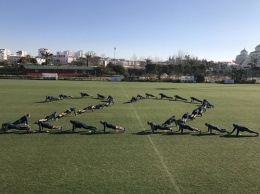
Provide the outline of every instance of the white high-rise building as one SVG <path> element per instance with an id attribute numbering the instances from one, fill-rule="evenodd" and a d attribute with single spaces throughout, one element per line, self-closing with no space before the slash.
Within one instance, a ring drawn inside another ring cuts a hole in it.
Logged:
<path id="1" fill-rule="evenodd" d="M 245 67 L 250 63 L 254 64 L 256 66 L 260 66 L 260 44 L 255 47 L 255 51 L 251 52 L 250 53 L 250 54 L 247 53 L 249 52 L 244 49 L 240 52 L 240 55 L 237 55 L 236 58 L 236 63 L 243 67 Z"/>
<path id="2" fill-rule="evenodd" d="M 252 63 L 253 63 L 257 66 L 260 66 L 260 44 L 255 47 L 255 51 L 251 52 L 249 55 L 250 58 Z"/>
<path id="3" fill-rule="evenodd" d="M 0 61 L 4 61 L 8 59 L 8 56 L 12 55 L 11 54 L 10 50 L 6 49 L 0 49 Z"/>
<path id="4" fill-rule="evenodd" d="M 76 59 L 78 58 L 82 58 L 85 57 L 83 50 L 80 50 L 76 52 L 75 51 L 74 55 Z"/>
<path id="5" fill-rule="evenodd" d="M 16 54 L 17 56 L 24 57 L 28 54 L 27 53 L 26 51 L 17 51 Z"/>
<path id="6" fill-rule="evenodd" d="M 246 60 L 248 57 L 248 52 L 249 51 L 245 50 L 245 47 L 240 53 L 240 55 L 237 55 L 236 58 L 236 63 L 242 66 L 242 65 Z"/>
<path id="7" fill-rule="evenodd" d="M 56 53 L 57 54 L 53 56 L 53 62 L 56 64 L 68 64 L 72 62 L 73 60 L 73 53 L 67 50 L 68 51 L 59 51 Z"/>
<path id="8" fill-rule="evenodd" d="M 254 51 L 249 54 L 248 54 L 247 50 L 243 49 L 240 53 L 240 55 L 237 55 L 236 58 L 236 63 L 243 67 L 247 67 L 248 63 L 249 65 L 250 63 L 255 65 L 256 66 L 260 66 L 260 44 L 255 47 L 255 51 Z"/>

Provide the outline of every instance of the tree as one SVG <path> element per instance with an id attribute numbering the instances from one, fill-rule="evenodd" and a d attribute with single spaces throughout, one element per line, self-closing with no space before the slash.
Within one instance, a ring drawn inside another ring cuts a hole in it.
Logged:
<path id="1" fill-rule="evenodd" d="M 21 64 L 33 63 L 37 63 L 37 60 L 36 59 L 31 57 L 30 55 L 26 55 L 25 57 L 21 57 L 17 62 Z"/>
<path id="2" fill-rule="evenodd" d="M 247 71 L 243 69 L 240 69 L 236 70 L 238 69 L 233 69 L 232 72 L 232 79 L 234 79 L 234 80 L 239 82 L 243 80 L 247 79 Z"/>
<path id="3" fill-rule="evenodd" d="M 152 60 L 148 58 L 146 60 L 145 58 L 146 65 L 148 65 L 152 63 Z"/>
<path id="4" fill-rule="evenodd" d="M 177 69 L 178 79 L 181 79 L 179 78 L 181 73 L 182 73 L 183 69 L 183 65 L 181 63 L 177 65 Z"/>
<path id="5" fill-rule="evenodd" d="M 28 63 L 27 59 L 25 57 L 21 57 L 17 62 L 21 64 L 25 64 Z"/>
<path id="6" fill-rule="evenodd" d="M 123 65 L 115 65 L 113 69 L 115 73 L 118 73 L 116 74 L 127 76 L 127 72 L 125 68 L 124 69 Z"/>
<path id="7" fill-rule="evenodd" d="M 46 61 L 45 64 L 48 65 L 48 58 L 49 58 L 53 56 L 53 54 L 45 50 L 44 50 L 40 52 L 43 57 L 44 57 Z"/>
<path id="8" fill-rule="evenodd" d="M 196 82 L 199 83 L 204 83 L 205 81 L 205 77 L 202 75 L 197 75 L 196 78 Z"/>
<path id="9" fill-rule="evenodd" d="M 95 71 L 96 75 L 97 76 L 101 76 L 107 73 L 107 71 L 104 65 L 102 65 L 96 68 L 96 73 Z"/>
<path id="10" fill-rule="evenodd" d="M 115 65 L 111 62 L 109 62 L 106 67 L 107 72 L 110 74 L 114 74 L 115 73 L 114 70 Z"/>
<path id="11" fill-rule="evenodd" d="M 201 73 L 205 73 L 206 69 L 206 65 L 204 64 L 200 64 L 199 63 L 198 68 L 200 72 Z"/>
<path id="12" fill-rule="evenodd" d="M 89 63 L 90 61 L 91 66 L 99 66 L 100 65 L 102 60 L 101 61 L 101 57 L 97 56 L 91 56 L 88 60 Z"/>
<path id="13" fill-rule="evenodd" d="M 87 61 L 87 66 L 89 66 L 89 60 L 90 58 L 95 56 L 96 55 L 95 52 L 91 51 L 89 51 L 85 54 Z"/>
<path id="14" fill-rule="evenodd" d="M 148 64 L 145 66 L 146 72 L 146 73 L 151 74 L 158 74 L 158 68 L 156 64 Z"/>
<path id="15" fill-rule="evenodd" d="M 132 57 L 131 56 L 132 63 L 135 67 L 136 65 L 137 57 L 135 53 L 134 53 Z"/>

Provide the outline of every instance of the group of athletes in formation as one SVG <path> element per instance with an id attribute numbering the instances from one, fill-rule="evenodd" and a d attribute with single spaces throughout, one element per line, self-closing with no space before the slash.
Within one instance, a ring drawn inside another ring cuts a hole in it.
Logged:
<path id="1" fill-rule="evenodd" d="M 40 132 L 42 132 L 45 127 L 49 133 L 48 129 L 56 129 L 62 131 L 63 127 L 54 125 L 48 123 L 48 121 L 53 120 L 57 120 L 70 114 L 74 113 L 75 116 L 84 113 L 88 111 L 92 111 L 92 112 L 96 109 L 100 109 L 105 107 L 112 106 L 115 102 L 114 98 L 109 95 L 106 99 L 106 97 L 98 93 L 96 98 L 101 100 L 105 100 L 105 103 L 101 103 L 94 106 L 95 105 L 90 105 L 84 108 L 77 111 L 75 107 L 70 108 L 59 114 L 56 113 L 58 112 L 54 112 L 41 119 L 37 120 L 34 124 L 38 125 L 39 131 Z M 9 122 L 5 123 L 2 124 L 2 131 L 5 133 L 12 129 L 21 130 L 25 130 L 28 132 L 32 129 L 29 125 L 29 121 L 30 113 L 28 113 L 17 120 L 13 122 Z M 76 128 L 81 128 L 89 130 L 94 133 L 96 132 L 97 127 L 89 125 L 85 123 L 75 120 L 69 120 L 72 125 L 72 132 L 74 132 Z M 109 123 L 106 121 L 101 120 L 100 122 L 103 126 L 103 133 L 105 133 L 106 129 L 109 128 L 120 131 L 124 132 L 125 128 L 120 126 Z M 46 96 L 45 102 L 49 102 L 66 99 L 67 98 L 73 98 L 73 96 L 72 96 L 61 94 L 58 98 L 51 96 Z M 92 95 L 85 93 L 80 93 L 80 94 L 82 98 L 87 96 L 94 98 L 93 95 Z"/>
<path id="2" fill-rule="evenodd" d="M 149 121 L 146 123 L 150 126 L 152 133 L 153 133 L 158 130 L 164 130 L 172 132 L 172 127 L 170 127 L 172 123 L 176 123 L 174 125 L 179 127 L 179 130 L 182 134 L 184 129 L 197 132 L 201 134 L 203 132 L 199 129 L 191 126 L 186 123 L 187 120 L 193 120 L 198 116 L 202 116 L 202 113 L 207 111 L 206 110 L 210 108 L 214 108 L 214 104 L 213 106 L 209 101 L 205 99 L 203 100 L 199 100 L 198 98 L 194 97 L 190 97 L 190 102 L 194 102 L 201 103 L 199 107 L 194 109 L 190 115 L 189 112 L 187 112 L 183 114 L 182 118 L 177 120 L 175 116 L 172 116 L 165 121 L 165 122 L 161 124 L 157 124 L 154 122 Z M 253 133 L 259 136 L 259 132 L 256 132 L 252 130 L 247 127 L 236 124 L 233 124 L 233 130 L 230 132 L 223 128 L 218 127 L 208 123 L 204 123 L 207 128 L 207 132 L 211 134 L 213 134 L 213 130 L 215 130 L 230 135 L 236 131 L 237 131 L 236 136 L 238 136 L 240 132 L 245 132 Z M 167 94 L 159 93 L 160 98 L 152 94 L 146 93 L 145 92 L 145 97 L 141 95 L 133 96 L 130 101 L 132 104 L 132 102 L 136 102 L 142 99 L 147 98 L 155 98 L 175 100 L 175 101 L 180 100 L 186 102 L 189 100 L 178 95 L 174 95 L 174 97 L 169 96 L 165 95 Z"/>
<path id="3" fill-rule="evenodd" d="M 202 116 L 202 113 L 206 112 L 207 109 L 215 107 L 207 100 L 200 100 L 194 97 L 190 97 L 190 102 L 196 102 L 201 104 L 198 108 L 194 109 L 191 114 L 187 112 L 183 114 L 182 118 L 177 120 L 173 115 L 160 125 L 150 121 L 146 122 L 150 127 L 152 133 L 158 130 L 166 130 L 172 132 L 171 124 L 173 123 L 180 128 L 178 129 L 182 134 L 184 129 L 197 132 L 201 134 L 203 132 L 199 129 L 191 126 L 187 124 L 186 120 L 194 120 L 198 116 Z M 49 129 L 57 129 L 62 131 L 62 127 L 53 125 L 47 122 L 51 120 L 56 120 L 61 118 L 69 114 L 74 113 L 75 116 L 86 112 L 106 107 L 113 105 L 115 101 L 113 97 L 109 95 L 107 98 L 101 94 L 97 94 L 96 98 L 104 101 L 107 103 L 101 103 L 94 106 L 90 105 L 80 110 L 76 111 L 75 107 L 70 108 L 59 114 L 55 112 L 41 119 L 37 120 L 34 124 L 38 125 L 40 133 L 44 128 Z M 26 130 L 28 133 L 31 129 L 28 123 L 30 115 L 29 113 L 17 120 L 13 122 L 2 123 L 2 131 L 5 133 L 11 129 L 22 130 Z M 208 133 L 212 134 L 214 130 L 224 133 L 231 134 L 237 130 L 236 136 L 238 136 L 240 132 L 247 132 L 256 134 L 258 136 L 260 132 L 255 132 L 247 127 L 236 124 L 233 124 L 234 129 L 230 132 L 223 128 L 218 127 L 208 123 L 205 123 Z M 168 96 L 162 93 L 158 93 L 160 97 L 145 92 L 145 97 L 139 94 L 131 98 L 130 103 L 136 102 L 142 99 L 157 98 L 164 99 L 179 100 L 187 102 L 189 100 L 180 96 L 176 95 L 174 97 Z M 95 134 L 97 127 L 89 125 L 85 123 L 79 121 L 73 120 L 69 120 L 72 125 L 72 132 L 74 132 L 76 128 L 81 128 L 89 130 Z M 101 120 L 100 122 L 103 126 L 103 133 L 105 133 L 106 128 L 110 128 L 115 130 L 124 132 L 126 127 L 123 127 L 109 123 L 105 121 Z M 45 102 L 50 102 L 69 98 L 73 98 L 73 96 L 66 95 L 60 94 L 58 98 L 51 96 L 46 96 Z M 82 98 L 85 97 L 90 97 L 95 98 L 90 94 L 81 92 L 80 94 Z"/>

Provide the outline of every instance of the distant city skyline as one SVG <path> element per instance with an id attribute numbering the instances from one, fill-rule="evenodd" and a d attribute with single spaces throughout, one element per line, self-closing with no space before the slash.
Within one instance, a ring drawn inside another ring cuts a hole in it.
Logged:
<path id="1" fill-rule="evenodd" d="M 20 50 L 22 50 L 33 56 L 38 56 L 38 48 L 48 48 L 53 53 L 68 50 L 74 52 L 81 50 L 85 52 L 93 51 L 99 55 L 104 55 L 111 58 L 122 58 L 132 60 L 134 57 L 138 59 L 143 58 L 148 58 L 166 60 L 171 56 L 177 55 L 180 52 L 202 59 L 217 61 L 230 61 L 235 60 L 236 55 L 244 48 L 248 51 L 254 51 L 255 47 L 260 44 L 258 19 L 260 18 L 260 1 L 256 0 L 243 1 L 231 0 L 227 1 L 223 0 L 216 1 L 200 0 L 195 1 L 189 0 L 164 0 L 160 1 L 146 0 L 139 1 L 135 0 L 130 1 L 116 0 L 107 1 L 103 0 L 90 1 L 86 0 L 67 1 L 55 0 L 38 1 L 26 0 L 22 1 L 14 0 L 2 0 L 0 9 L 2 16 L 0 36 L 0 48 L 9 49 L 13 54 Z"/>

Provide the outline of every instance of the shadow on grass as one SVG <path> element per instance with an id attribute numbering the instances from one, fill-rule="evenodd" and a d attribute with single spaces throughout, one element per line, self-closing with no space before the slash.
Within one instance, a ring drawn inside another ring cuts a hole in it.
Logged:
<path id="1" fill-rule="evenodd" d="M 69 135 L 78 134 L 82 135 L 83 133 L 89 135 L 95 134 L 94 133 L 86 131 L 76 131 L 72 132 L 72 130 L 64 130 L 62 131 L 53 131 L 49 134 L 54 135 Z"/>
<path id="2" fill-rule="evenodd" d="M 39 101 L 37 102 L 34 103 L 49 103 L 51 102 L 41 101 Z"/>
<path id="3" fill-rule="evenodd" d="M 104 133 L 102 132 L 104 131 L 97 131 L 94 133 L 90 131 L 76 131 L 72 132 L 71 130 L 68 130 L 64 131 L 53 131 L 48 134 L 55 135 L 70 135 L 74 134 L 85 135 L 100 135 L 104 134 L 102 135 L 109 134 L 124 134 L 124 132 L 120 132 L 108 131 Z"/>
<path id="4" fill-rule="evenodd" d="M 134 135 L 157 135 L 161 134 L 161 135 L 166 133 L 168 133 L 163 130 L 154 131 L 154 132 L 153 134 L 151 130 L 143 130 L 145 131 L 141 131 L 134 133 L 131 134 Z"/>
<path id="5" fill-rule="evenodd" d="M 42 132 L 36 131 L 32 131 L 28 132 L 24 131 L 12 131 L 14 132 L 9 132 L 9 133 L 21 135 L 28 135 L 39 134 L 44 133 L 48 133 L 50 132 L 44 131 L 40 131 Z"/>
<path id="6" fill-rule="evenodd" d="M 211 136 L 220 135 L 217 133 L 210 133 L 212 134 L 208 133 L 198 133 L 196 134 L 192 134 L 192 136 Z"/>
<path id="7" fill-rule="evenodd" d="M 158 90 L 174 90 L 178 88 L 176 88 L 155 88 Z"/>
<path id="8" fill-rule="evenodd" d="M 65 135 L 76 134 L 80 132 L 73 132 L 70 130 L 65 130 L 61 131 L 57 130 L 52 130 L 54 131 L 50 131 L 49 134 L 54 135 Z"/>
<path id="9" fill-rule="evenodd" d="M 0 135 L 3 135 L 14 134 L 13 132 L 9 132 L 3 133 L 5 132 L 0 132 Z"/>
<path id="10" fill-rule="evenodd" d="M 128 101 L 126 102 L 122 103 L 125 104 L 129 104 L 133 102 Z"/>
<path id="11" fill-rule="evenodd" d="M 190 135 L 190 133 L 189 132 L 185 132 L 181 133 L 177 131 L 173 132 L 167 132 L 164 134 L 162 135 L 178 135 L 176 136 L 181 135 Z"/>
<path id="12" fill-rule="evenodd" d="M 239 138 L 252 137 L 258 137 L 258 135 L 237 135 L 239 136 L 233 135 L 222 135 L 219 137 L 226 138 Z"/>
<path id="13" fill-rule="evenodd" d="M 124 134 L 126 133 L 123 131 L 107 131 L 104 133 L 102 132 L 104 131 L 100 131 L 100 134 Z M 97 132 L 96 131 L 96 133 L 97 133 Z"/>
<path id="14" fill-rule="evenodd" d="M 199 102 L 195 102 L 187 101 L 187 103 L 194 104 L 198 105 L 196 106 L 201 106 L 202 103 Z"/>
<path id="15" fill-rule="evenodd" d="M 104 133 L 103 131 L 96 131 L 95 133 L 88 131 L 82 131 L 81 130 L 80 135 L 96 135 L 109 134 L 115 134 L 113 132 L 109 131 Z"/>
<path id="16" fill-rule="evenodd" d="M 77 96 L 79 97 L 68 98 L 64 100 L 73 100 L 84 99 L 91 98 L 89 99 L 94 99 L 96 98 L 89 97 L 85 97 Z"/>
<path id="17" fill-rule="evenodd" d="M 146 131 L 135 132 L 137 133 L 131 133 L 134 135 L 149 135 L 153 133 L 150 131 L 144 130 Z"/>
<path id="18" fill-rule="evenodd" d="M 168 101 L 172 101 L 185 103 L 189 103 L 191 102 L 180 100 L 171 99 Z"/>

